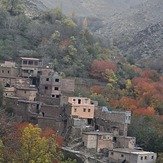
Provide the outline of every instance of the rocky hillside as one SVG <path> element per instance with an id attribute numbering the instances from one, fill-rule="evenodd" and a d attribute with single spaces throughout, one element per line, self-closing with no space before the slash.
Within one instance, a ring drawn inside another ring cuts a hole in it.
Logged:
<path id="1" fill-rule="evenodd" d="M 105 41 L 105 45 L 108 46 L 107 42 L 112 43 L 117 46 L 122 50 L 122 54 L 130 56 L 133 55 L 133 59 L 135 59 L 136 63 L 142 63 L 148 60 L 148 63 L 144 67 L 152 67 L 154 62 L 159 61 L 162 56 L 162 52 L 161 48 L 162 42 L 162 32 L 163 10 L 163 1 L 161 0 L 113 0 L 77 0 L 79 1 L 73 0 L 39 0 L 43 4 L 49 9 L 53 8 L 58 7 L 62 8 L 63 12 L 69 16 L 73 11 L 76 17 L 88 17 L 88 24 L 90 28 L 98 37 L 102 37 Z"/>

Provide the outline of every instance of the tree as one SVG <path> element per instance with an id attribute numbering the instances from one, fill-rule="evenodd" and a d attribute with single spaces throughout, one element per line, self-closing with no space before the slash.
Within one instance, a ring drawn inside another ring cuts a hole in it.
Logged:
<path id="1" fill-rule="evenodd" d="M 24 11 L 24 5 L 22 0 L 1 0 L 0 3 L 4 9 L 8 11 L 12 17 L 13 16 L 18 15 L 23 13 Z"/>
<path id="2" fill-rule="evenodd" d="M 6 161 L 4 162 L 19 163 L 57 163 L 61 162 L 63 158 L 63 154 L 61 152 L 59 148 L 60 148 L 62 144 L 62 140 L 61 139 L 54 131 L 50 129 L 42 130 L 36 126 L 31 125 L 33 124 L 24 123 L 22 124 L 18 124 L 14 125 L 10 131 L 6 136 L 2 138 L 3 146 L 2 148 L 1 146 L 1 151 L 2 159 Z"/>

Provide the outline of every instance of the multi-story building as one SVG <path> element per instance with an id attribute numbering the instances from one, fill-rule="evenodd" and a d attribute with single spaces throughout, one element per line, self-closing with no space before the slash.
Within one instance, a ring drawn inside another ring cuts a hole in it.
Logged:
<path id="1" fill-rule="evenodd" d="M 89 98 L 83 97 L 69 97 L 68 100 L 69 104 L 70 102 L 72 106 L 71 111 L 71 116 L 74 117 L 89 119 L 93 119 L 94 117 L 94 111 L 95 107 L 94 105 Z"/>

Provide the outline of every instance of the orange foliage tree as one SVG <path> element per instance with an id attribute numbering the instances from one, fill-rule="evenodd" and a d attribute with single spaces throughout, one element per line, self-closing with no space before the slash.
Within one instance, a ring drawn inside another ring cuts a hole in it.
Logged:
<path id="1" fill-rule="evenodd" d="M 117 68 L 115 64 L 110 61 L 106 60 L 94 60 L 91 65 L 91 70 L 90 75 L 95 78 L 103 78 L 103 75 L 107 69 L 110 69 L 114 71 L 115 72 Z"/>

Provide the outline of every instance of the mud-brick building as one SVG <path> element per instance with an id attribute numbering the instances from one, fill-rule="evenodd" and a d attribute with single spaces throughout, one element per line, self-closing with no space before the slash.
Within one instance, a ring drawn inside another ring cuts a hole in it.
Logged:
<path id="1" fill-rule="evenodd" d="M 113 133 L 116 137 L 116 135 L 127 136 L 128 126 L 130 124 L 131 120 L 131 112 L 129 111 L 106 111 L 102 109 L 96 109 L 95 112 L 96 129 L 99 129 L 101 131 L 105 131 Z"/>
<path id="2" fill-rule="evenodd" d="M 97 151 L 95 152 L 99 152 L 103 149 L 107 149 L 105 148 L 112 150 L 113 148 L 113 133 L 99 132 L 95 131 L 97 132 L 84 132 L 82 137 L 83 143 L 84 141 L 84 146 L 89 149 L 94 149 Z"/>
<path id="3" fill-rule="evenodd" d="M 11 87 L 15 85 L 15 81 L 18 76 L 19 70 L 19 69 L 14 62 L 5 61 L 5 62 L 0 64 L 0 83 L 5 87 Z"/>
<path id="4" fill-rule="evenodd" d="M 48 69 L 52 70 L 51 67 L 51 65 L 46 62 L 45 61 L 44 59 L 34 58 L 21 57 L 20 60 L 20 66 L 19 64 L 20 70 L 19 74 L 21 77 L 30 78 L 32 81 L 32 85 L 38 85 L 39 81 L 40 74 L 41 76 L 46 69 L 48 72 Z"/>

